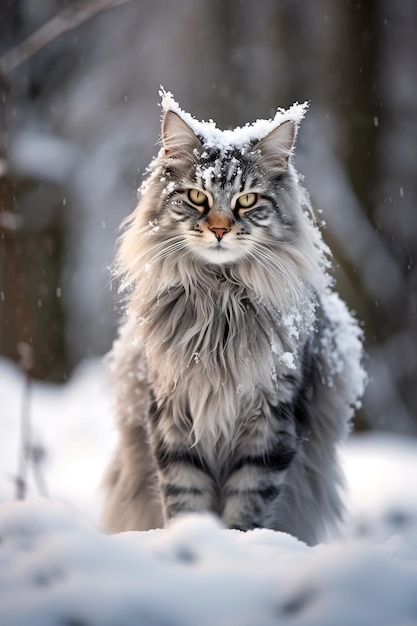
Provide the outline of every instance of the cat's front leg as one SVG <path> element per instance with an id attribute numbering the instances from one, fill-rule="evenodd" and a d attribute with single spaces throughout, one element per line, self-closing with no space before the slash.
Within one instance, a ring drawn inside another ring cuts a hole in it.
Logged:
<path id="1" fill-rule="evenodd" d="M 177 425 L 172 415 L 172 408 L 162 404 L 159 408 L 154 401 L 150 411 L 150 443 L 157 471 L 161 503 L 165 522 L 178 515 L 186 513 L 212 511 L 216 497 L 216 483 L 209 465 L 196 447 L 190 444 L 189 429 Z"/>
<path id="2" fill-rule="evenodd" d="M 209 511 L 213 510 L 215 495 L 215 483 L 208 466 L 195 449 L 186 446 L 178 447 L 169 445 L 161 439 L 154 451 L 158 474 L 164 518 L 165 522 L 178 515 L 188 513 Z"/>
<path id="3" fill-rule="evenodd" d="M 222 517 L 226 527 L 244 530 L 250 530 L 258 527 L 263 528 L 276 528 L 277 524 L 276 513 L 287 470 L 296 453 L 296 446 L 279 443 L 272 448 L 262 453 L 244 455 L 236 459 L 229 472 L 229 476 L 224 488 L 223 495 L 224 503 Z"/>

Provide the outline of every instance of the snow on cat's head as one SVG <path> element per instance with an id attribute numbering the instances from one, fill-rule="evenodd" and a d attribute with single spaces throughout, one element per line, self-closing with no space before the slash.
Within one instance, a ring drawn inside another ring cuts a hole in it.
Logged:
<path id="1" fill-rule="evenodd" d="M 308 102 L 293 104 L 289 109 L 278 108 L 274 117 L 270 119 L 259 119 L 242 127 L 237 127 L 230 130 L 220 130 L 212 119 L 206 122 L 197 120 L 189 113 L 185 112 L 176 101 L 171 92 L 165 90 L 161 87 L 159 94 L 161 98 L 161 106 L 164 113 L 171 111 L 176 113 L 193 131 L 198 136 L 204 139 L 204 145 L 226 149 L 235 148 L 245 148 L 264 138 L 272 131 L 282 124 L 287 121 L 292 122 L 297 127 L 302 120 L 308 108 Z"/>

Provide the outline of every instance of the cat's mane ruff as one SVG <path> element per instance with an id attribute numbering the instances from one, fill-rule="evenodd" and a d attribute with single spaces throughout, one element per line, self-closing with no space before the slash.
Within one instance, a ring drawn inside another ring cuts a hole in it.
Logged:
<path id="1" fill-rule="evenodd" d="M 220 268 L 207 266 L 189 250 L 179 250 L 183 257 L 172 263 L 171 257 L 161 255 L 166 236 L 154 215 L 154 208 L 163 198 L 164 183 L 160 179 L 160 167 L 165 157 L 161 152 L 153 165 L 151 179 L 133 215 L 129 218 L 120 242 L 116 272 L 128 297 L 130 311 L 141 311 L 143 327 L 138 326 L 138 333 L 146 332 L 148 350 L 158 372 L 158 384 L 161 395 L 168 396 L 173 388 L 188 387 L 193 417 L 193 434 L 196 441 L 209 432 L 215 441 L 221 434 L 229 438 L 240 403 L 236 403 L 236 390 L 243 389 L 253 395 L 258 384 L 270 379 L 271 367 L 279 368 L 281 355 L 292 354 L 298 359 L 295 339 L 310 332 L 314 321 L 315 294 L 322 291 L 330 279 L 323 269 L 328 265 L 328 252 L 307 208 L 299 221 L 299 241 L 297 246 L 277 242 L 276 249 L 285 249 L 286 260 L 281 273 L 273 266 L 255 262 L 251 256 L 234 266 Z M 225 329 L 216 317 L 219 310 L 229 318 L 229 337 L 241 337 L 233 351 L 229 342 L 228 349 L 223 351 L 214 347 L 221 345 L 220 333 Z M 198 320 L 187 323 L 187 331 L 176 339 L 175 346 L 167 350 L 168 340 L 162 340 L 163 335 L 174 336 L 182 320 L 189 318 L 189 309 L 198 310 Z M 265 339 L 254 342 L 245 329 L 254 324 L 253 316 L 262 321 Z M 176 302 L 175 310 L 167 310 L 166 316 L 150 331 L 164 300 L 171 298 Z M 296 320 L 290 333 L 282 326 L 278 334 L 271 329 L 277 326 L 275 317 L 291 317 Z M 250 311 L 245 311 L 242 302 L 249 297 L 253 305 Z M 271 345 L 276 352 L 274 363 L 263 356 L 271 352 Z M 251 361 L 244 366 L 243 354 L 251 354 Z M 186 406 L 174 413 L 185 418 Z M 215 294 L 217 306 L 207 306 Z M 303 194 L 301 201 L 307 207 L 307 197 Z M 197 386 L 193 381 L 196 376 L 201 379 Z M 175 291 L 184 295 L 175 300 Z"/>
<path id="2" fill-rule="evenodd" d="M 312 294 L 323 287 L 324 278 L 319 268 L 325 261 L 325 256 L 317 241 L 313 246 L 310 231 L 316 233 L 308 217 L 304 225 L 306 230 L 300 237 L 305 237 L 306 244 L 301 248 L 290 248 L 283 276 L 255 263 L 251 258 L 235 267 L 221 269 L 205 266 L 191 253 L 184 253 L 183 259 L 173 264 L 170 257 L 158 258 L 161 243 L 158 226 L 146 217 L 156 197 L 160 197 L 159 185 L 155 177 L 156 191 L 149 187 L 146 196 L 142 198 L 129 225 L 122 238 L 119 250 L 117 272 L 128 295 L 130 311 L 140 310 L 143 324 L 142 330 L 148 335 L 147 344 L 153 360 L 158 362 L 158 379 L 161 393 L 168 396 L 171 389 L 180 385 L 189 386 L 195 439 L 199 439 L 205 431 L 212 429 L 212 436 L 216 439 L 221 434 L 229 436 L 238 405 L 226 407 L 236 396 L 236 389 L 246 389 L 254 393 L 256 378 L 253 371 L 258 371 L 259 380 L 269 380 L 271 363 L 262 356 L 271 351 L 271 346 L 282 354 L 295 352 L 295 348 L 289 334 L 284 332 L 279 336 L 272 332 L 273 321 L 270 315 L 291 315 L 298 311 L 297 332 L 304 333 L 310 331 L 314 318 Z M 188 307 L 199 311 L 198 321 L 188 324 L 187 333 L 177 338 L 174 349 L 166 351 L 167 343 L 161 341 L 161 333 L 174 335 L 182 319 L 188 319 Z M 215 316 L 219 312 L 227 315 L 229 320 L 229 338 L 241 336 L 239 347 L 232 351 L 230 344 L 224 352 L 213 348 L 222 344 L 219 334 L 225 329 Z M 264 341 L 253 343 L 243 329 L 251 325 L 253 316 L 262 321 L 265 332 Z M 176 301 L 176 309 L 167 311 L 165 322 L 161 321 L 149 335 L 149 330 L 165 299 Z M 193 395 L 193 380 L 199 367 L 201 380 Z M 249 295 L 254 308 L 247 312 L 242 304 Z M 244 354 L 251 353 L 251 362 L 243 367 Z M 230 423 L 219 421 L 221 415 L 229 416 Z M 175 291 L 182 292 L 182 297 L 175 300 Z M 208 305 L 216 294 L 216 306 Z M 281 302 L 280 310 L 274 308 L 274 302 Z M 230 385 L 224 384 L 226 371 Z M 176 413 L 184 416 L 186 408 Z M 207 416 L 209 406 L 213 415 Z"/>

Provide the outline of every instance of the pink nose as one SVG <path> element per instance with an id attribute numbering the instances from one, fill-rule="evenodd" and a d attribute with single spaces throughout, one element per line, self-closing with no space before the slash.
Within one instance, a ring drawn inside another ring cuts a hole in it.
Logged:
<path id="1" fill-rule="evenodd" d="M 229 232 L 230 229 L 228 228 L 216 227 L 212 227 L 211 226 L 210 231 L 213 232 L 217 240 L 220 241 L 227 232 Z"/>

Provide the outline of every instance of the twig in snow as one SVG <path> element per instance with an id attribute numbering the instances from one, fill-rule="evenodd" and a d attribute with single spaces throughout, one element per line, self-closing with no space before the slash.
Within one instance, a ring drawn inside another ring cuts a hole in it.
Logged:
<path id="1" fill-rule="evenodd" d="M 30 457 L 32 465 L 33 474 L 37 490 L 39 495 L 43 497 L 49 497 L 48 489 L 46 483 L 42 469 L 42 466 L 46 456 L 46 452 L 44 447 L 40 444 L 33 443 L 31 447 L 30 453 Z"/>
<path id="2" fill-rule="evenodd" d="M 20 357 L 20 365 L 25 374 L 24 385 L 22 396 L 20 432 L 20 446 L 18 466 L 18 471 L 16 479 L 16 497 L 21 500 L 25 499 L 27 492 L 27 479 L 30 460 L 31 440 L 31 430 L 30 407 L 32 384 L 33 353 L 32 348 L 28 343 L 22 342 L 18 344 L 18 350 Z"/>

